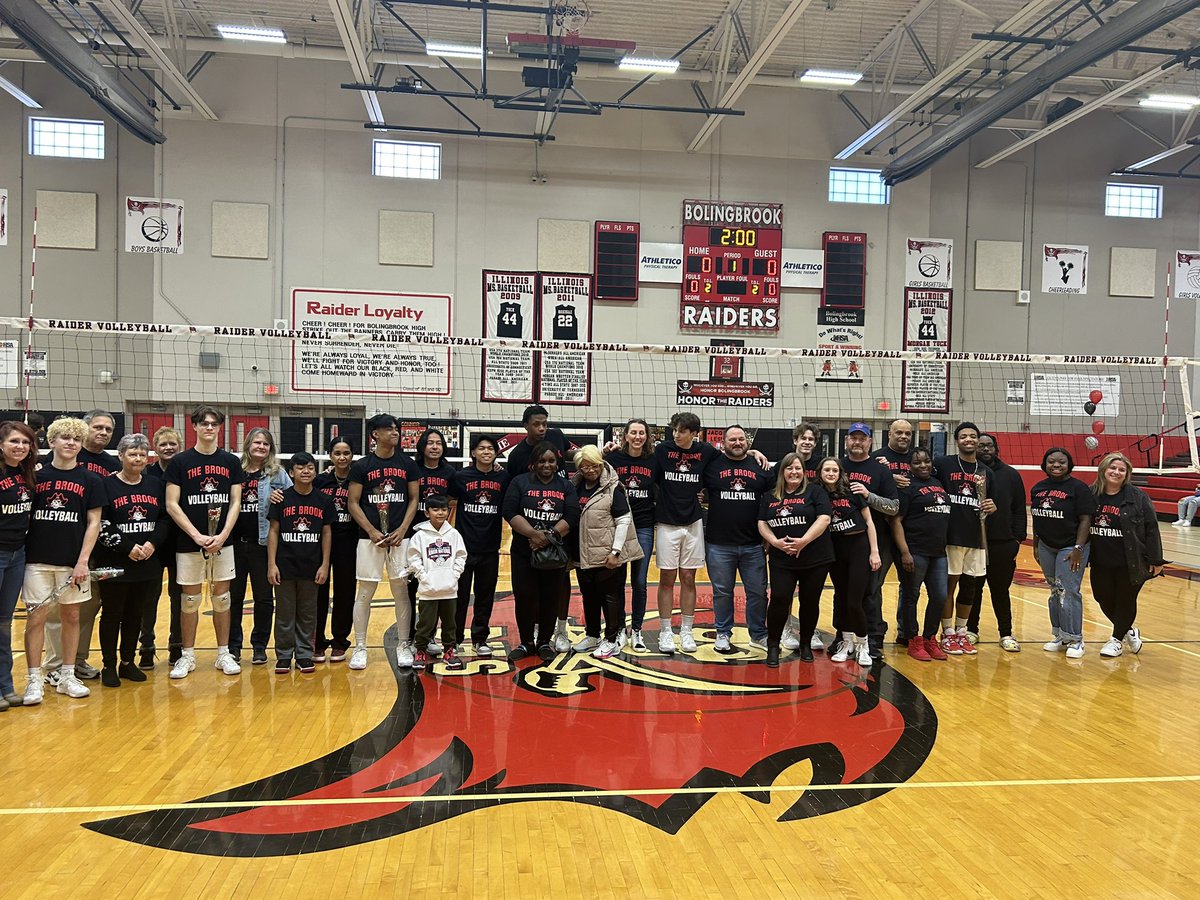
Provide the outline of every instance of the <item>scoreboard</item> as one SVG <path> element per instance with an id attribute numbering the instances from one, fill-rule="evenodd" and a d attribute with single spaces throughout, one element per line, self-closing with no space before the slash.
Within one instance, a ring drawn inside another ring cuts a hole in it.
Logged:
<path id="1" fill-rule="evenodd" d="M 726 203 L 714 201 L 685 201 L 683 220 L 684 261 L 680 316 L 680 330 L 707 332 L 778 332 L 779 315 L 782 255 L 782 204 Z"/>

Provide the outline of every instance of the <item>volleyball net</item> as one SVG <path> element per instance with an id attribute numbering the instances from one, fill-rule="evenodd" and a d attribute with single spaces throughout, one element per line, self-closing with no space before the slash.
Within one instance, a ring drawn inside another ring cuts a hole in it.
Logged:
<path id="1" fill-rule="evenodd" d="M 949 433 L 958 421 L 971 420 L 997 437 L 1006 461 L 1035 466 L 1048 446 L 1065 446 L 1084 467 L 1113 449 L 1125 452 L 1139 469 L 1160 471 L 1199 470 L 1189 375 L 1192 362 L 1184 358 L 716 346 L 695 344 L 587 343 L 415 335 L 396 341 L 385 334 L 53 319 L 0 318 L 0 385 L 7 393 L 0 414 L 13 418 L 35 410 L 47 417 L 99 407 L 127 414 L 123 431 L 145 430 L 153 418 L 142 411 L 177 414 L 200 402 L 308 423 L 302 431 L 282 429 L 280 450 L 324 452 L 334 435 L 361 430 L 361 419 L 382 411 L 413 422 L 450 422 L 494 432 L 496 423 L 518 424 L 525 405 L 546 405 L 554 425 L 578 424 L 581 434 L 612 435 L 630 417 L 644 418 L 659 431 L 679 411 L 695 411 L 706 430 L 737 422 L 752 432 L 772 459 L 790 447 L 792 426 L 808 420 L 835 435 L 855 420 L 882 427 L 894 417 L 911 420 L 921 444 L 954 449 Z"/>

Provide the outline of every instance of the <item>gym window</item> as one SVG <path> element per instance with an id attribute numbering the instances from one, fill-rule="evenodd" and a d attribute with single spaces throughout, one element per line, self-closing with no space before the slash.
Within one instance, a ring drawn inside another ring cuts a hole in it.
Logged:
<path id="1" fill-rule="evenodd" d="M 880 170 L 831 167 L 829 174 L 828 202 L 875 204 L 884 206 L 890 202 L 890 188 L 881 181 Z"/>
<path id="2" fill-rule="evenodd" d="M 30 155 L 100 160 L 104 158 L 104 123 L 100 121 L 30 117 L 29 122 L 29 151 Z"/>
<path id="3" fill-rule="evenodd" d="M 1162 218 L 1162 187 L 1154 185 L 1140 185 L 1116 183 L 1108 183 L 1106 187 L 1105 200 L 1105 215 L 1115 217 Z"/>
<path id="4" fill-rule="evenodd" d="M 373 174 L 377 176 L 434 180 L 440 179 L 441 154 L 441 144 L 399 141 L 375 140 L 373 148 Z"/>

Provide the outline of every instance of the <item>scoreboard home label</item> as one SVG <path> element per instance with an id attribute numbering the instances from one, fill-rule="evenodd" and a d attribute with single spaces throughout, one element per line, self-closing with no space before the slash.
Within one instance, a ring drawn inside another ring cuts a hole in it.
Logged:
<path id="1" fill-rule="evenodd" d="M 783 208 L 781 204 L 729 203 L 688 200 L 683 203 L 683 243 L 684 269 L 681 290 L 680 331 L 711 333 L 725 332 L 778 333 L 781 277 Z"/>

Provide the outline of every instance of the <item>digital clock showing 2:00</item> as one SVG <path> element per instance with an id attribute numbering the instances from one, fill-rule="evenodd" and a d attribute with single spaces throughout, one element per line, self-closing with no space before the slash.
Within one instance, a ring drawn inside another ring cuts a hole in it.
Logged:
<path id="1" fill-rule="evenodd" d="M 732 247 L 745 247 L 752 248 L 758 246 L 758 229 L 747 228 L 711 227 L 709 231 L 709 244 L 713 246 Z"/>

